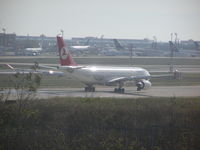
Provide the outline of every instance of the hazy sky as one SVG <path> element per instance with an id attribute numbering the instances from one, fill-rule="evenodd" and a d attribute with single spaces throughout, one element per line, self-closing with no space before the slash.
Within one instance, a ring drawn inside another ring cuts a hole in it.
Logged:
<path id="1" fill-rule="evenodd" d="M 178 33 L 179 38 L 183 40 L 188 39 L 200 40 L 200 0 L 0 0 L 0 28 L 6 28 L 7 32 L 12 33 L 14 32 L 18 35 L 39 35 L 44 34 L 48 36 L 56 36 L 59 32 L 60 28 L 64 30 L 65 38 L 90 36 L 99 37 L 103 34 L 105 38 L 151 38 L 155 35 L 159 41 L 168 41 L 170 38 L 170 33 L 174 32 Z"/>

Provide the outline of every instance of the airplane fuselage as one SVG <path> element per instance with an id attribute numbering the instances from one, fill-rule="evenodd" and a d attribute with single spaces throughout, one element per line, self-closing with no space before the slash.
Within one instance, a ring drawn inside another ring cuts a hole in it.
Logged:
<path id="1" fill-rule="evenodd" d="M 87 66 L 88 67 L 82 66 L 78 66 L 76 62 L 73 59 L 69 52 L 69 51 L 66 50 L 66 46 L 64 42 L 63 38 L 61 35 L 57 35 L 57 40 L 61 66 L 57 68 L 64 70 L 69 73 L 72 77 L 80 81 L 86 85 L 85 90 L 85 91 L 94 92 L 95 90 L 94 84 L 102 84 L 107 85 L 114 84 L 118 83 L 118 88 L 114 88 L 114 92 L 123 93 L 124 93 L 125 89 L 123 88 L 124 82 L 129 81 L 136 81 L 137 90 L 146 89 L 150 87 L 151 86 L 151 82 L 149 81 L 150 75 L 148 71 L 142 68 L 130 67 L 113 67 Z"/>
<path id="2" fill-rule="evenodd" d="M 150 76 L 149 72 L 146 70 L 142 68 L 136 67 L 106 67 L 88 66 L 90 67 L 85 67 L 71 71 L 67 69 L 66 70 L 72 75 L 70 76 L 78 80 L 87 85 L 100 84 L 105 84 L 103 85 L 109 84 L 109 81 L 112 81 L 110 80 L 122 77 L 127 78 L 140 76 L 145 77 L 148 79 Z M 65 70 L 65 69 L 63 66 L 62 68 Z"/>

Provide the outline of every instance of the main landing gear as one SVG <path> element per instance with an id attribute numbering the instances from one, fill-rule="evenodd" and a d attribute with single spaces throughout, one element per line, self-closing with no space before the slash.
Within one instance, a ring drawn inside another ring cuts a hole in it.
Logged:
<path id="1" fill-rule="evenodd" d="M 124 93 L 125 91 L 125 89 L 123 88 L 115 88 L 114 91 L 116 93 Z"/>
<path id="2" fill-rule="evenodd" d="M 87 86 L 86 88 L 85 86 L 85 92 L 95 92 L 95 87 L 91 86 Z"/>
<path id="3" fill-rule="evenodd" d="M 141 88 L 139 87 L 137 87 L 137 91 L 141 91 Z"/>
<path id="4" fill-rule="evenodd" d="M 117 93 L 124 93 L 126 91 L 124 90 L 126 89 L 122 88 L 124 84 L 123 82 L 119 82 L 119 87 L 114 89 L 114 92 Z"/>

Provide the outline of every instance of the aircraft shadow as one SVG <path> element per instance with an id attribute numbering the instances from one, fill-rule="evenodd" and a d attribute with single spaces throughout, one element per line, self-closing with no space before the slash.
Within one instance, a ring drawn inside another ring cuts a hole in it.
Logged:
<path id="1" fill-rule="evenodd" d="M 83 94 L 88 96 L 97 97 L 100 95 L 104 96 L 104 93 L 111 94 L 110 97 L 113 97 L 113 94 L 116 95 L 124 96 L 126 95 L 130 96 L 149 97 L 153 97 L 153 96 L 146 94 L 142 91 L 140 92 L 130 92 L 128 91 L 124 93 L 115 93 L 114 91 L 102 90 L 98 90 L 94 92 L 85 92 L 85 91 L 81 89 L 79 90 L 80 89 L 70 90 L 65 90 L 59 89 L 61 90 L 40 90 L 39 93 L 42 94 L 57 95 L 66 95 L 71 94 L 76 95 Z"/>
<path id="2" fill-rule="evenodd" d="M 148 95 L 141 92 L 140 94 L 139 92 L 133 93 L 132 92 L 125 92 L 125 93 L 115 93 L 115 92 L 111 91 L 109 93 L 113 93 L 113 94 L 120 94 L 120 95 L 132 95 L 132 96 L 142 96 L 143 97 L 145 96 L 145 97 L 153 97 L 154 96 Z M 108 91 L 107 91 L 108 92 Z"/>

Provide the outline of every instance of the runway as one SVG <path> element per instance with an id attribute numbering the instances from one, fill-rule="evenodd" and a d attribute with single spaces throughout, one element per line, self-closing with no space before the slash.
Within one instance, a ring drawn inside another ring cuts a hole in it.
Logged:
<path id="1" fill-rule="evenodd" d="M 95 92 L 86 92 L 81 88 L 49 88 L 39 89 L 37 93 L 37 98 L 42 98 L 46 99 L 54 97 L 91 97 L 110 98 L 136 98 L 155 97 L 196 97 L 200 96 L 200 86 L 155 86 L 148 90 L 138 91 L 136 91 L 136 88 L 132 87 L 127 87 L 125 88 L 126 90 L 124 94 L 116 93 L 113 92 L 113 87 L 97 87 Z"/>

